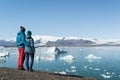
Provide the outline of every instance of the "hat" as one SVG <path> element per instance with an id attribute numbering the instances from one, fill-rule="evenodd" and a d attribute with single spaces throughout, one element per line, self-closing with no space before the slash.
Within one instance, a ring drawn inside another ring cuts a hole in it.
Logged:
<path id="1" fill-rule="evenodd" d="M 32 32 L 31 31 L 27 31 L 27 35 L 31 36 L 32 34 Z"/>
<path id="2" fill-rule="evenodd" d="M 25 28 L 22 26 L 20 26 L 20 31 L 25 32 Z"/>

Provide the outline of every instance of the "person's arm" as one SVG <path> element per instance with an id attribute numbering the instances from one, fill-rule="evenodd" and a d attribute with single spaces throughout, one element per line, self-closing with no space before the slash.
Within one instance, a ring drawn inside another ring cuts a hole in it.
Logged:
<path id="1" fill-rule="evenodd" d="M 34 41 L 32 37 L 32 39 L 31 44 L 33 52 L 35 53 Z"/>
<path id="2" fill-rule="evenodd" d="M 16 41 L 16 45 L 18 46 L 24 43 L 21 42 L 17 43 Z"/>
<path id="3" fill-rule="evenodd" d="M 30 46 L 28 42 L 26 42 L 24 34 L 22 37 L 21 35 L 21 42 L 26 46 Z"/>

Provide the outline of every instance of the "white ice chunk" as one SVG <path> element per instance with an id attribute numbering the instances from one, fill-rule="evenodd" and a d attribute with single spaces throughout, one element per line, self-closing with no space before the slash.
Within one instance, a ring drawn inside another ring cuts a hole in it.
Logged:
<path id="1" fill-rule="evenodd" d="M 99 57 L 92 54 L 89 54 L 89 55 L 85 57 L 89 62 L 93 62 L 94 60 L 98 60 L 102 58 L 103 57 Z"/>
<path id="2" fill-rule="evenodd" d="M 112 74 L 110 72 L 106 72 L 107 75 Z"/>
<path id="3" fill-rule="evenodd" d="M 0 57 L 4 57 L 9 55 L 9 52 L 4 50 L 0 52 Z"/>
<path id="4" fill-rule="evenodd" d="M 54 58 L 50 57 L 40 57 L 41 60 L 51 61 L 56 60 Z"/>
<path id="5" fill-rule="evenodd" d="M 76 72 L 76 70 L 72 70 L 71 72 Z"/>
<path id="6" fill-rule="evenodd" d="M 34 60 L 37 62 L 41 61 L 40 60 L 40 56 L 35 56 Z"/>
<path id="7" fill-rule="evenodd" d="M 49 47 L 47 51 L 47 53 L 51 53 L 56 54 L 55 51 L 55 47 Z"/>
<path id="8" fill-rule="evenodd" d="M 0 62 L 6 62 L 6 58 L 4 57 L 0 57 Z"/>
<path id="9" fill-rule="evenodd" d="M 76 67 L 75 66 L 71 66 L 72 69 L 76 69 Z"/>
<path id="10" fill-rule="evenodd" d="M 102 74 L 100 75 L 104 78 L 111 78 L 113 76 Z"/>
<path id="11" fill-rule="evenodd" d="M 99 68 L 95 68 L 94 70 L 99 71 L 100 69 Z"/>
<path id="12" fill-rule="evenodd" d="M 61 72 L 57 72 L 55 73 L 66 74 L 66 72 L 64 71 Z"/>
<path id="13" fill-rule="evenodd" d="M 89 69 L 93 69 L 93 67 L 89 67 Z"/>
<path id="14" fill-rule="evenodd" d="M 59 59 L 62 60 L 63 60 L 69 63 L 72 63 L 74 58 L 72 55 L 69 55 L 65 56 Z"/>
<path id="15" fill-rule="evenodd" d="M 87 66 L 84 66 L 84 69 L 87 69 Z"/>

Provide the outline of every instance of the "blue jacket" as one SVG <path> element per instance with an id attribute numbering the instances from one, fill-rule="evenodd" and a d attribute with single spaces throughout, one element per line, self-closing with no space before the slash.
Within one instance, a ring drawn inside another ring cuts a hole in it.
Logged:
<path id="1" fill-rule="evenodd" d="M 23 47 L 28 46 L 30 45 L 26 42 L 25 37 L 25 33 L 20 31 L 20 32 L 17 33 L 16 42 L 16 46 L 19 48 L 25 48 Z"/>
<path id="2" fill-rule="evenodd" d="M 28 36 L 27 35 L 26 40 L 29 44 L 31 46 L 25 46 L 25 53 L 35 53 L 34 41 L 32 37 L 31 36 Z"/>

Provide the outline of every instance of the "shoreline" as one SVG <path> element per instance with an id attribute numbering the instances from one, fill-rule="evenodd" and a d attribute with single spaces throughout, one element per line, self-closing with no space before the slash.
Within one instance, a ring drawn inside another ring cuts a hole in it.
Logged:
<path id="1" fill-rule="evenodd" d="M 0 67 L 0 80 L 97 80 L 99 79 L 85 77 L 81 76 L 67 75 L 57 73 L 53 73 L 40 71 L 36 71 L 32 72 L 25 70 L 18 70 L 14 68 L 2 67 Z"/>

